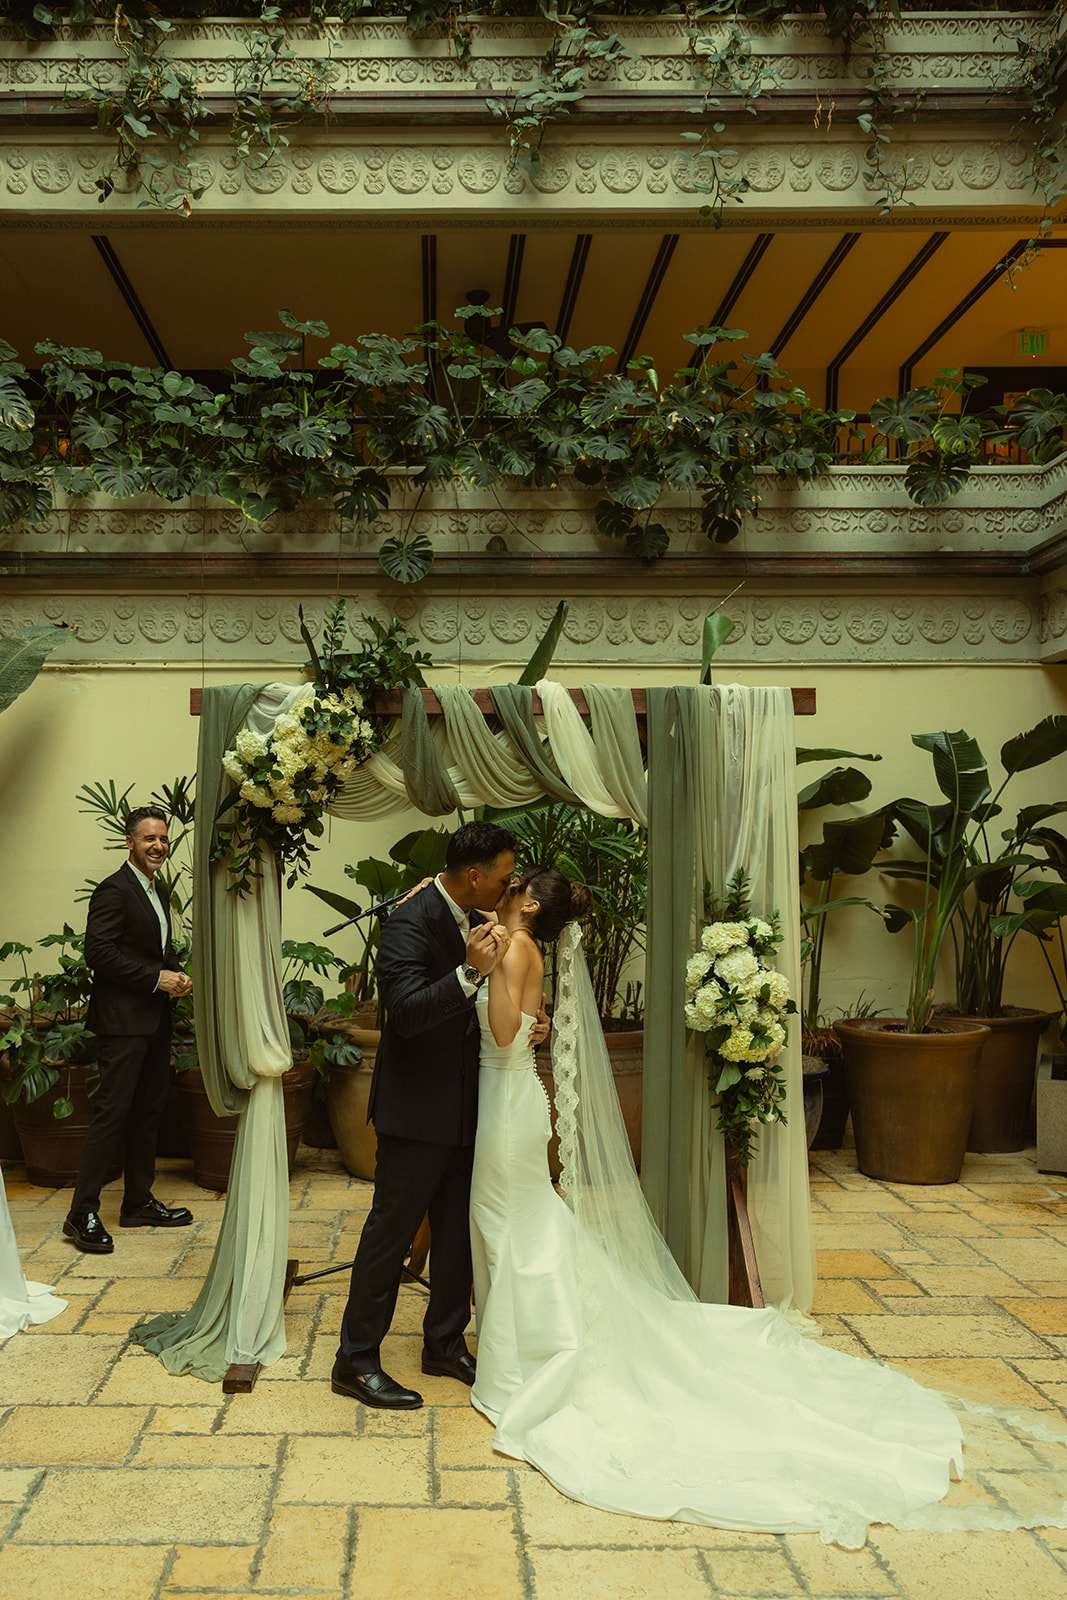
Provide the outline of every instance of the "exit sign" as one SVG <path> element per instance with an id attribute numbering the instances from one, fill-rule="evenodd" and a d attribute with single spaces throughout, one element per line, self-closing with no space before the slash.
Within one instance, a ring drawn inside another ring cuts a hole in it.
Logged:
<path id="1" fill-rule="evenodd" d="M 1035 357 L 1045 355 L 1049 348 L 1049 337 L 1047 333 L 1039 330 L 1022 330 L 1020 334 L 1020 353 L 1024 356 Z"/>

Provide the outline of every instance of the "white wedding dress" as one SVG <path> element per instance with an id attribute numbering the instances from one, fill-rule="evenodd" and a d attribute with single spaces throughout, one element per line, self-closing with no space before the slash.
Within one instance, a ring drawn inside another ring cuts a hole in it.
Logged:
<path id="1" fill-rule="evenodd" d="M 524 1018 L 515 1043 L 503 1049 L 491 1037 L 483 989 L 478 1123 L 471 1206 L 478 1349 L 472 1403 L 496 1424 L 495 1449 L 536 1466 L 563 1494 L 605 1510 L 761 1532 L 820 1532 L 824 1540 L 859 1548 L 872 1521 L 906 1527 L 1034 1525 L 1020 1516 L 973 1522 L 974 1511 L 936 1507 L 964 1462 L 959 1420 L 943 1399 L 884 1366 L 824 1348 L 797 1333 L 778 1312 L 700 1303 L 693 1296 L 654 1228 L 631 1165 L 628 1177 L 615 1166 L 622 1126 L 604 1139 L 590 1128 L 589 1104 L 604 1121 L 617 1106 L 600 1101 L 581 1069 L 582 1025 L 559 990 L 553 1050 L 566 1203 L 552 1186 L 548 1169 L 549 1106 L 526 1041 L 533 1018 Z M 566 1062 L 576 1028 L 579 1060 L 577 1085 Z M 578 982 L 589 982 L 579 950 Z M 605 1163 L 602 1143 L 616 1148 Z"/>

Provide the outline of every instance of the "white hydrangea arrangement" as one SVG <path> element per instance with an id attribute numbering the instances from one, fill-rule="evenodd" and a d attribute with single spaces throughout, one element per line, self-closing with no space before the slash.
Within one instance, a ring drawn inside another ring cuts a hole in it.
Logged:
<path id="1" fill-rule="evenodd" d="M 777 912 L 769 922 L 748 914 L 746 878 L 741 870 L 732 878 L 725 904 L 712 900 L 709 914 L 714 918 L 702 930 L 700 946 L 686 963 L 685 1016 L 688 1028 L 704 1034 L 706 1051 L 713 1064 L 708 1083 L 719 1096 L 719 1129 L 747 1167 L 751 1157 L 756 1126 L 784 1120 L 785 1081 L 775 1065 L 788 1039 L 785 1017 L 797 1013 L 786 978 L 767 963 L 781 940 Z"/>
<path id="2" fill-rule="evenodd" d="M 243 729 L 222 758 L 222 767 L 234 786 L 218 816 L 231 815 L 233 821 L 217 822 L 215 857 L 226 859 L 235 892 L 247 893 L 259 872 L 261 851 L 272 851 L 282 867 L 290 867 L 289 886 L 308 868 L 314 838 L 322 836 L 324 811 L 353 771 L 377 749 L 381 736 L 376 724 L 363 715 L 367 692 L 422 680 L 419 668 L 430 658 L 410 648 L 413 644 L 395 618 L 387 629 L 371 617 L 363 619 L 373 636 L 357 653 L 341 654 L 346 625 L 344 601 L 337 602 L 326 614 L 321 659 L 300 617 L 315 679 L 306 697 L 277 718 L 269 735 Z"/>

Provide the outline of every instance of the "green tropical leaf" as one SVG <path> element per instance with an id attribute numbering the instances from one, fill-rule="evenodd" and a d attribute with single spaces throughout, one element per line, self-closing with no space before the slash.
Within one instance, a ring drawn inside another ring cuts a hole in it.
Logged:
<path id="1" fill-rule="evenodd" d="M 645 510 L 651 508 L 659 498 L 661 487 L 660 479 L 638 474 L 609 477 L 606 486 L 608 494 L 616 504 L 636 510 Z"/>
<path id="2" fill-rule="evenodd" d="M 1031 449 L 1045 440 L 1046 436 L 1067 423 L 1067 396 L 1052 394 L 1048 389 L 1040 388 L 1020 397 L 1011 409 L 1006 435 L 1024 449 Z"/>
<path id="3" fill-rule="evenodd" d="M 432 543 L 425 535 L 418 535 L 408 540 L 392 537 L 384 542 L 379 552 L 379 563 L 388 576 L 397 582 L 412 583 L 421 580 L 429 571 L 433 563 L 434 555 Z"/>
<path id="4" fill-rule="evenodd" d="M 937 506 L 958 493 L 969 477 L 969 466 L 961 459 L 944 455 L 937 451 L 927 451 L 919 455 L 909 466 L 905 474 L 905 486 L 910 497 L 918 504 L 924 506 Z"/>
<path id="5" fill-rule="evenodd" d="M 123 423 L 121 418 L 113 414 L 96 415 L 78 412 L 71 425 L 71 436 L 74 441 L 92 451 L 105 450 L 119 439 L 123 431 Z"/>
<path id="6" fill-rule="evenodd" d="M 1011 774 L 1039 766 L 1058 756 L 1067 752 L 1067 715 L 1051 715 L 1028 731 L 1015 736 L 1002 746 L 1000 756 L 1005 771 Z"/>
<path id="7" fill-rule="evenodd" d="M 126 498 L 138 493 L 145 487 L 146 473 L 142 464 L 124 456 L 101 454 L 95 460 L 90 469 L 94 480 L 100 489 L 115 498 Z"/>
<path id="8" fill-rule="evenodd" d="M 927 437 L 938 408 L 938 393 L 930 386 L 907 392 L 896 399 L 884 398 L 872 403 L 869 416 L 873 427 L 884 436 L 910 443 Z"/>
<path id="9" fill-rule="evenodd" d="M 7 709 L 34 681 L 48 655 L 63 641 L 69 641 L 73 635 L 69 625 L 49 623 L 31 627 L 12 637 L 0 637 L 0 711 Z"/>
<path id="10" fill-rule="evenodd" d="M 709 684 L 711 680 L 711 663 L 716 652 L 726 641 L 735 629 L 735 622 L 720 611 L 712 611 L 705 619 L 702 634 L 701 684 Z"/>
<path id="11" fill-rule="evenodd" d="M 872 786 L 869 777 L 852 767 L 837 767 L 801 790 L 797 801 L 799 809 L 811 809 L 827 805 L 839 805 L 855 803 L 867 798 Z"/>
<path id="12" fill-rule="evenodd" d="M 798 765 L 818 761 L 845 758 L 872 761 L 880 761 L 882 757 L 876 754 L 863 754 L 836 748 L 822 748 L 798 747 L 795 753 L 795 760 Z"/>
<path id="13" fill-rule="evenodd" d="M 985 759 L 976 741 L 961 729 L 955 733 L 943 732 L 912 735 L 912 743 L 932 753 L 935 776 L 942 793 L 954 808 L 961 812 L 972 813 L 991 792 Z"/>
<path id="14" fill-rule="evenodd" d="M 594 518 L 597 531 L 604 536 L 613 539 L 625 539 L 633 530 L 634 525 L 632 512 L 623 506 L 610 500 L 600 500 L 594 508 Z"/>
<path id="15" fill-rule="evenodd" d="M 35 416 L 34 410 L 27 397 L 14 377 L 0 373 L 0 421 L 20 431 L 26 431 L 32 427 Z"/>
<path id="16" fill-rule="evenodd" d="M 950 455 L 967 455 L 972 457 L 976 454 L 982 438 L 982 425 L 976 418 L 961 416 L 947 416 L 939 419 L 935 424 L 932 431 L 934 440 L 942 451 Z"/>
<path id="17" fill-rule="evenodd" d="M 837 875 L 858 876 L 869 871 L 877 854 L 886 843 L 886 820 L 883 814 L 877 812 L 866 816 L 827 820 L 824 824 L 822 840 L 805 848 L 800 855 L 808 876 L 817 881 L 828 881 Z"/>
<path id="18" fill-rule="evenodd" d="M 562 599 L 558 604 L 555 612 L 524 671 L 517 681 L 521 685 L 532 686 L 546 676 L 556 645 L 563 630 L 568 610 L 568 602 Z"/>
<path id="19" fill-rule="evenodd" d="M 663 555 L 669 546 L 669 534 L 661 524 L 649 522 L 634 528 L 626 536 L 626 546 L 630 552 L 641 559 L 648 560 L 656 559 Z"/>

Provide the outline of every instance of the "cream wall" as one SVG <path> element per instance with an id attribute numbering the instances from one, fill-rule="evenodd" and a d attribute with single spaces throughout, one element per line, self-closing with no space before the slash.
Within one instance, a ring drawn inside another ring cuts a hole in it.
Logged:
<path id="1" fill-rule="evenodd" d="M 161 783 L 194 770 L 197 723 L 189 714 L 189 689 L 204 684 L 294 677 L 292 665 L 273 669 L 119 668 L 90 671 L 45 669 L 33 687 L 0 718 L 0 937 L 32 942 L 66 922 L 83 927 L 85 908 L 74 899 L 87 877 L 100 878 L 122 859 L 104 849 L 104 835 L 90 817 L 78 812 L 75 796 L 80 785 L 114 779 L 120 790 L 132 782 L 138 802 Z M 818 712 L 797 722 L 798 744 L 880 753 L 884 760 L 866 767 L 874 787 L 868 807 L 903 794 L 938 800 L 929 757 L 910 743 L 912 732 L 963 728 L 978 739 L 996 777 L 1001 743 L 1052 713 L 1067 714 L 1067 674 L 1063 666 L 802 668 L 792 680 L 816 687 Z M 909 933 L 889 936 L 869 912 L 857 909 L 836 914 L 824 962 L 823 1003 L 847 1009 L 860 993 L 894 1011 L 902 1006 L 906 990 Z M 417 813 L 408 813 L 375 825 L 333 823 L 310 880 L 344 893 L 350 886 L 342 866 L 368 854 L 386 855 L 389 844 L 422 822 Z M 1010 1000 L 1019 1004 L 1054 1004 L 1054 993 L 1035 947 L 1029 942 L 1016 947 L 1011 964 Z M 1011 818 L 1020 805 L 1067 796 L 1066 760 L 1014 778 L 1007 799 Z M 649 660 L 632 668 L 560 669 L 561 680 L 577 685 L 595 674 L 598 681 L 664 684 L 679 681 L 678 667 Z M 285 936 L 316 939 L 334 916 L 299 887 L 285 896 Z M 515 680 L 514 666 L 484 661 L 449 675 L 471 683 Z M 901 899 L 902 885 L 872 876 L 840 890 L 865 894 L 877 902 Z M 767 684 L 787 677 L 773 669 L 723 670 L 716 680 Z M 802 842 L 819 836 L 826 811 L 802 819 Z M 801 784 L 821 769 L 813 765 L 801 770 Z"/>

